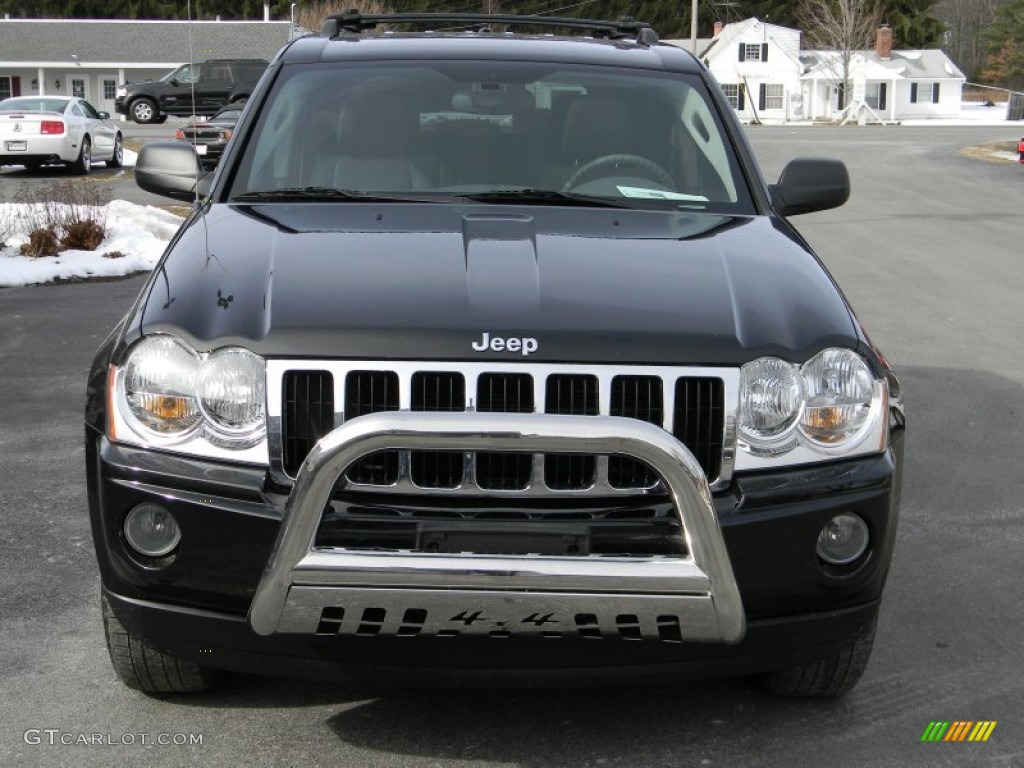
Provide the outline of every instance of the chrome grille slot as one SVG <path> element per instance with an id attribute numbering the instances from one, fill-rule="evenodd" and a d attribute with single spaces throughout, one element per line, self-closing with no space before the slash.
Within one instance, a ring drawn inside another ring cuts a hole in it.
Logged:
<path id="1" fill-rule="evenodd" d="M 658 425 L 664 425 L 664 412 L 662 382 L 660 378 L 652 376 L 615 376 L 612 381 L 611 404 L 611 415 L 633 418 Z M 646 464 L 627 458 L 613 456 L 608 459 L 608 482 L 611 487 L 624 489 L 652 487 L 658 483 L 658 477 Z"/>
<path id="2" fill-rule="evenodd" d="M 345 380 L 345 420 L 375 412 L 399 410 L 399 375 L 392 371 L 368 370 L 350 371 Z M 399 479 L 399 455 L 397 451 L 381 451 L 361 460 L 348 471 L 347 476 L 351 482 L 370 485 L 394 485 Z"/>
<path id="3" fill-rule="evenodd" d="M 737 368 L 522 363 L 493 361 L 463 362 L 268 360 L 268 423 L 272 477 L 286 486 L 295 478 L 306 455 L 319 438 L 347 420 L 380 411 L 470 411 L 625 417 L 651 422 L 672 433 L 696 457 L 714 491 L 732 479 L 739 377 Z M 359 460 L 345 475 L 349 492 L 432 495 L 545 497 L 659 495 L 663 486 L 644 463 L 613 455 L 563 453 L 546 455 L 520 452 L 460 451 L 449 450 L 386 450 Z"/>
<path id="4" fill-rule="evenodd" d="M 417 372 L 412 375 L 411 410 L 416 411 L 464 411 L 466 405 L 464 376 L 459 372 Z M 426 451 L 415 451 L 410 453 L 410 476 L 413 483 L 422 488 L 456 488 L 463 483 L 464 471 L 464 454 L 460 452 Z"/>
<path id="5" fill-rule="evenodd" d="M 334 428 L 334 400 L 333 377 L 330 372 L 319 370 L 289 371 L 283 383 L 282 415 L 285 438 L 282 445 L 284 467 L 289 474 L 295 475 L 315 443 Z"/>
<path id="6" fill-rule="evenodd" d="M 484 373 L 478 378 L 476 409 L 481 412 L 533 413 L 535 409 L 534 401 L 533 376 L 521 373 Z M 476 483 L 481 489 L 508 491 L 522 490 L 529 486 L 532 474 L 533 458 L 531 454 L 478 452 L 476 456 Z"/>
<path id="7" fill-rule="evenodd" d="M 694 455 L 709 478 L 718 477 L 720 470 L 724 440 L 725 410 L 722 379 L 713 378 L 694 378 L 679 378 L 676 383 L 673 420 L 673 433 Z"/>
<path id="8" fill-rule="evenodd" d="M 545 412 L 563 415 L 599 415 L 598 393 L 599 389 L 597 377 L 592 375 L 553 374 L 547 378 L 545 396 Z M 589 455 L 551 454 L 544 457 L 544 477 L 546 486 L 553 490 L 581 490 L 594 486 L 596 479 L 596 457 Z"/>

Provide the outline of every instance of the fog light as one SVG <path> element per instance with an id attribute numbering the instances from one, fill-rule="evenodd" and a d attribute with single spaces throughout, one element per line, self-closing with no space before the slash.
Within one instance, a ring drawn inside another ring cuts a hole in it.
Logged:
<path id="1" fill-rule="evenodd" d="M 155 504 L 143 503 L 133 508 L 126 517 L 124 524 L 124 535 L 130 546 L 140 554 L 150 557 L 159 557 L 170 553 L 179 544 L 181 537 L 179 526 L 169 511 Z"/>
<path id="2" fill-rule="evenodd" d="M 817 540 L 816 552 L 821 559 L 832 565 L 844 565 L 854 562 L 866 551 L 869 539 L 867 525 L 858 515 L 851 513 L 843 513 L 832 518 L 822 529 Z"/>

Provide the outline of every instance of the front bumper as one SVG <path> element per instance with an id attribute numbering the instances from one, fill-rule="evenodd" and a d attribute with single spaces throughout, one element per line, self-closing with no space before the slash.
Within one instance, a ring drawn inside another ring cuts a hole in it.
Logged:
<path id="1" fill-rule="evenodd" d="M 873 620 L 891 557 L 899 496 L 901 434 L 878 456 L 738 477 L 696 517 L 704 491 L 692 478 L 670 483 L 692 514 L 684 527 L 694 535 L 689 558 L 662 558 L 660 563 L 568 563 L 568 571 L 523 567 L 531 558 L 445 558 L 410 563 L 407 558 L 313 550 L 312 538 L 319 516 L 286 513 L 283 498 L 268 492 L 265 468 L 230 466 L 113 445 L 89 432 L 90 505 L 105 590 L 118 617 L 131 630 L 167 653 L 207 665 L 258 672 L 272 668 L 288 675 L 371 666 L 478 669 L 565 668 L 568 674 L 594 668 L 666 666 L 708 674 L 777 668 L 814 657 Z M 184 545 L 164 562 L 144 562 L 130 554 L 119 533 L 125 513 L 135 504 L 154 499 L 171 509 L 182 529 Z M 860 561 L 840 569 L 824 567 L 813 553 L 818 531 L 835 513 L 854 511 L 868 522 L 873 545 Z M 327 451 L 312 461 L 331 464 L 326 472 L 310 471 L 296 483 L 317 486 L 353 457 Z M 447 613 L 445 625 L 415 620 L 420 603 Z M 723 546 L 713 559 L 701 547 L 716 547 L 701 527 L 719 531 Z M 730 618 L 729 578 L 733 578 L 743 605 Z M 508 618 L 534 617 L 527 631 L 506 631 Z M 553 625 L 567 608 L 573 631 L 559 633 Z M 300 504 L 322 510 L 327 487 Z M 587 417 L 587 435 L 593 435 L 594 417 Z M 675 615 L 678 631 L 662 619 Z M 494 449 L 494 434 L 480 439 Z M 657 455 L 642 455 L 644 460 L 658 465 Z M 303 493 L 291 492 L 292 508 Z M 643 637 L 656 642 L 623 643 Z"/>

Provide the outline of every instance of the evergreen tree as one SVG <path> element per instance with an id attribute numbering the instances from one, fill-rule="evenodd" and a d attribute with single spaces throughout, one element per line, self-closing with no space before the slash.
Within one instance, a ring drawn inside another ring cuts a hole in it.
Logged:
<path id="1" fill-rule="evenodd" d="M 937 0 L 880 0 L 878 10 L 881 21 L 889 24 L 893 32 L 893 46 L 897 49 L 917 49 L 939 47 L 946 26 L 934 16 L 932 11 Z"/>

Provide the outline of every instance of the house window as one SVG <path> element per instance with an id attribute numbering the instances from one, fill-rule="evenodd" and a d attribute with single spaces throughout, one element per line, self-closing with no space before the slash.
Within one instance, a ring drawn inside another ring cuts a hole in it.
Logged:
<path id="1" fill-rule="evenodd" d="M 103 82 L 103 100 L 114 100 L 116 97 L 116 80 L 105 79 Z"/>
<path id="2" fill-rule="evenodd" d="M 85 99 L 85 83 L 84 79 L 72 79 L 71 83 L 72 85 L 72 96 Z"/>
<path id="3" fill-rule="evenodd" d="M 740 62 L 747 61 L 767 61 L 768 55 L 768 47 L 767 43 L 755 44 L 750 44 L 740 43 L 738 47 L 738 59 Z"/>
<path id="4" fill-rule="evenodd" d="M 11 81 L 10 77 L 0 77 L 0 99 L 5 99 L 12 96 Z"/>
<path id="5" fill-rule="evenodd" d="M 910 103 L 939 103 L 939 83 L 911 83 Z"/>
<path id="6" fill-rule="evenodd" d="M 727 101 L 734 110 L 742 110 L 740 88 L 739 84 L 722 84 L 721 87 Z"/>
<path id="7" fill-rule="evenodd" d="M 865 104 L 869 107 L 876 110 L 885 110 L 887 106 L 887 83 L 870 82 L 865 84 Z"/>
<path id="8" fill-rule="evenodd" d="M 764 109 L 771 110 L 782 110 L 784 106 L 784 88 L 782 84 L 765 84 L 765 102 Z"/>

